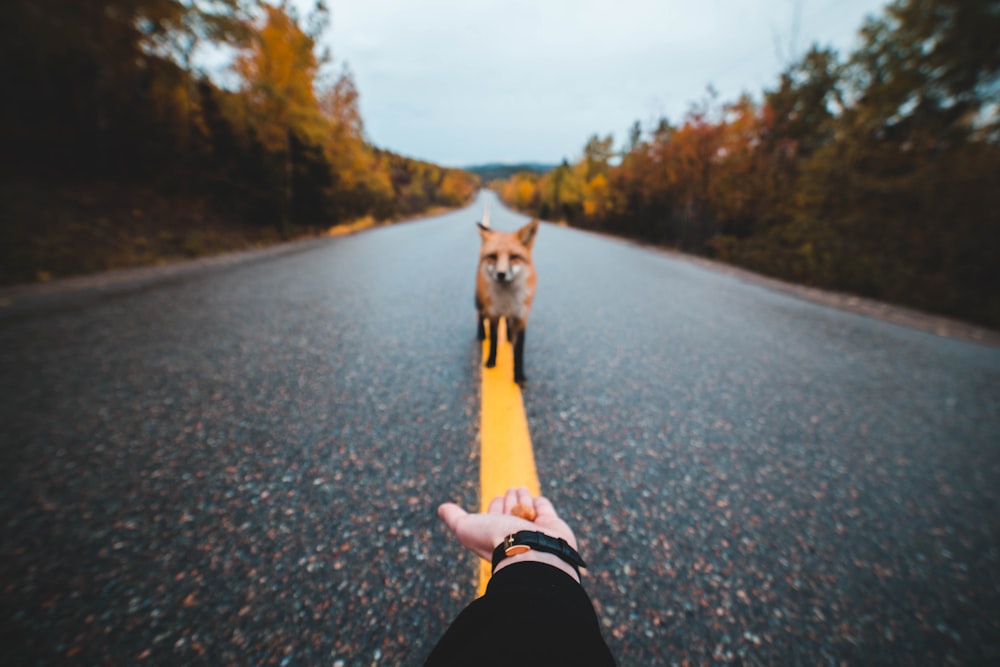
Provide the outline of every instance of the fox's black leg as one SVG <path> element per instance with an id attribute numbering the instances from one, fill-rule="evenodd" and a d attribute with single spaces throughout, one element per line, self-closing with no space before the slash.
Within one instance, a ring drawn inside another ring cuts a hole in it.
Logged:
<path id="1" fill-rule="evenodd" d="M 518 384 L 524 384 L 526 380 L 523 363 L 523 357 L 526 329 L 521 327 L 514 342 L 514 381 Z"/>
<path id="2" fill-rule="evenodd" d="M 474 303 L 477 314 L 477 338 L 480 342 L 485 339 L 484 319 L 485 314 L 483 310 L 483 304 L 477 294 L 474 299 Z"/>
<path id="3" fill-rule="evenodd" d="M 496 364 L 496 359 L 498 339 L 498 332 L 499 318 L 490 318 L 490 338 L 488 358 L 485 364 L 486 368 L 493 368 Z"/>
<path id="4" fill-rule="evenodd" d="M 515 321 L 511 318 L 506 318 L 506 333 L 508 342 L 514 342 L 515 326 Z"/>

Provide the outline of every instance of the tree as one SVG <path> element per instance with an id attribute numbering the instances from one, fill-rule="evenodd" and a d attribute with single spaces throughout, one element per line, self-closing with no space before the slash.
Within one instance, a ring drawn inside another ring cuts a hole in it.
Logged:
<path id="1" fill-rule="evenodd" d="M 956 315 L 981 309 L 985 285 L 996 296 L 999 287 L 1000 239 L 995 228 L 996 193 L 1000 187 L 1000 166 L 996 139 L 1000 62 L 995 36 L 1000 28 L 1000 1 L 965 2 L 958 0 L 896 0 L 881 17 L 867 21 L 862 30 L 863 43 L 846 64 L 846 107 L 836 120 L 835 137 L 804 163 L 797 224 L 821 231 L 827 245 L 816 249 L 828 281 L 837 287 L 929 307 L 944 303 Z M 1000 316 L 1000 301 L 991 295 L 988 308 Z"/>
<path id="2" fill-rule="evenodd" d="M 199 48 L 208 43 L 215 45 L 226 44 L 236 47 L 245 46 L 252 33 L 249 27 L 252 15 L 259 5 L 258 0 L 161 0 L 154 4 L 150 2 L 146 4 L 163 8 L 158 15 L 141 14 L 138 20 L 138 26 L 144 37 L 143 46 L 147 52 L 165 58 L 172 59 L 187 72 L 194 73 L 194 57 Z"/>
<path id="3" fill-rule="evenodd" d="M 281 223 L 285 228 L 290 222 L 294 194 L 292 152 L 293 132 L 302 142 L 319 143 L 326 128 L 314 88 L 319 62 L 314 52 L 315 41 L 301 29 L 284 8 L 265 5 L 264 23 L 258 27 L 248 49 L 235 60 L 234 69 L 242 79 L 242 90 L 254 129 L 266 149 L 275 154 L 283 155 L 283 201 Z"/>
<path id="4" fill-rule="evenodd" d="M 641 141 L 642 135 L 642 130 L 640 122 L 637 119 L 630 128 L 628 135 L 628 143 L 624 151 L 626 154 L 635 151 L 638 147 Z"/>
<path id="5" fill-rule="evenodd" d="M 610 159 L 614 156 L 613 141 L 613 136 L 609 134 L 603 139 L 595 134 L 587 142 L 583 151 L 583 158 L 585 165 L 584 179 L 588 181 L 592 179 L 599 174 L 606 174 L 609 168 Z"/>

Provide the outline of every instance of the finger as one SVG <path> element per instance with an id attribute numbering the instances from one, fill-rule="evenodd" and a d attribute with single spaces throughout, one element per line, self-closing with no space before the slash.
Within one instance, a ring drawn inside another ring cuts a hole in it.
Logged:
<path id="1" fill-rule="evenodd" d="M 507 492 L 504 498 L 503 511 L 509 514 L 518 502 L 517 489 L 512 487 Z"/>
<path id="2" fill-rule="evenodd" d="M 504 496 L 496 496 L 490 503 L 488 509 L 489 514 L 504 514 Z"/>
<path id="3" fill-rule="evenodd" d="M 559 517 L 552 503 L 545 496 L 539 496 L 534 499 L 534 507 L 538 515 L 538 518 L 558 519 Z"/>
<path id="4" fill-rule="evenodd" d="M 469 513 L 456 504 L 452 503 L 445 503 L 438 506 L 437 514 L 453 533 L 457 533 L 457 526 L 459 521 Z"/>
<path id="5" fill-rule="evenodd" d="M 517 496 L 518 502 L 511 510 L 512 515 L 529 521 L 533 521 L 537 518 L 537 513 L 534 507 L 532 496 L 530 491 L 526 487 L 522 487 L 517 490 Z"/>

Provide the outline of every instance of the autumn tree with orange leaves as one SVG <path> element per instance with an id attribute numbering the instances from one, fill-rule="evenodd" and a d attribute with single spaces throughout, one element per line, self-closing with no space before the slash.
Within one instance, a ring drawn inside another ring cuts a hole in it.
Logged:
<path id="1" fill-rule="evenodd" d="M 457 205 L 470 197 L 479 183 L 474 176 L 380 151 L 366 142 L 355 82 L 346 68 L 333 75 L 328 56 L 318 47 L 328 15 L 321 0 L 307 17 L 299 18 L 290 3 L 271 4 L 254 0 L 106 0 L 102 2 L 9 0 L 0 4 L 0 58 L 5 64 L 5 104 L 0 105 L 0 168 L 5 186 L 0 194 L 0 281 L 14 282 L 158 260 L 140 249 L 174 237 L 166 254 L 199 254 L 211 225 L 248 230 L 253 238 L 287 237 L 367 216 L 384 219 L 417 213 L 432 206 Z M 237 91 L 221 87 L 197 65 L 198 50 L 222 46 L 237 52 L 232 69 L 241 82 Z M 112 259 L 102 254 L 110 239 L 121 239 Z M 76 221 L 96 218 L 107 222 L 97 226 Z"/>
<path id="2" fill-rule="evenodd" d="M 639 238 L 722 259 L 786 279 L 870 296 L 1000 326 L 1000 51 L 995 47 L 1000 28 L 1000 0 L 896 0 L 861 29 L 862 45 L 843 61 L 830 49 L 814 48 L 782 73 L 778 85 L 756 101 L 748 95 L 732 103 L 716 105 L 711 99 L 695 106 L 678 127 L 664 120 L 647 133 L 634 126 L 619 164 L 607 171 L 607 184 L 589 180 L 590 160 L 586 154 L 574 165 L 565 164 L 532 182 L 519 174 L 500 189 L 505 201 L 544 217 Z"/>

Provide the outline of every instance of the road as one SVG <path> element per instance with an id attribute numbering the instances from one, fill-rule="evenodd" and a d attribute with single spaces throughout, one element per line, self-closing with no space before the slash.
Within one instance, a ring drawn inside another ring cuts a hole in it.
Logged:
<path id="1" fill-rule="evenodd" d="M 478 507 L 479 357 L 472 300 L 479 204 L 438 217 L 305 244 L 243 261 L 170 272 L 162 279 L 128 280 L 18 300 L 0 309 L 0 523 L 2 664 L 141 664 L 416 665 L 476 590 L 478 563 L 448 538 L 433 512 L 444 499 Z M 524 400 L 541 487 L 574 526 L 590 568 L 585 579 L 609 644 L 622 665 L 710 664 L 996 664 L 1000 659 L 1000 350 L 824 307 L 628 243 L 544 223 L 535 245 L 539 290 L 527 336 Z M 511 230 L 524 220 L 493 204 L 493 226 Z"/>

